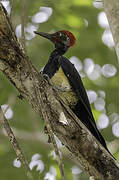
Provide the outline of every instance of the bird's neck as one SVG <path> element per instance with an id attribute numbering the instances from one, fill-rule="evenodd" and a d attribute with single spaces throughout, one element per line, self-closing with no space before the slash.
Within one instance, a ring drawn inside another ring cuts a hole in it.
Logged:
<path id="1" fill-rule="evenodd" d="M 56 48 L 55 51 L 54 49 L 50 56 L 51 59 L 57 58 L 65 54 L 65 53 L 68 49 L 69 48 L 59 49 Z"/>

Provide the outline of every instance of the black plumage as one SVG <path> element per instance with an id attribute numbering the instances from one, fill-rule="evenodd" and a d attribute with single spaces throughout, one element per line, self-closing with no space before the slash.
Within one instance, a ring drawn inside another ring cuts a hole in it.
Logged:
<path id="1" fill-rule="evenodd" d="M 71 32 L 63 30 L 64 31 L 59 31 L 55 33 L 51 34 L 40 32 L 34 32 L 37 34 L 48 39 L 54 43 L 55 47 L 55 49 L 51 54 L 48 61 L 43 70 L 43 74 L 46 74 L 49 78 L 52 85 L 56 87 L 59 91 L 58 92 L 63 101 L 70 107 L 75 114 L 89 130 L 92 134 L 102 145 L 109 153 L 105 141 L 103 137 L 97 128 L 91 109 L 87 94 L 82 82 L 81 78 L 79 74 L 74 66 L 68 59 L 63 56 L 68 49 L 75 44 L 75 38 Z"/>
<path id="2" fill-rule="evenodd" d="M 93 115 L 91 109 L 90 105 L 85 88 L 84 87 L 80 76 L 73 64 L 66 58 L 64 56 L 56 55 L 56 51 L 57 50 L 53 51 L 50 57 L 48 62 L 45 66 L 43 72 L 43 74 L 47 74 L 50 79 L 57 73 L 60 68 L 61 67 L 64 73 L 64 74 L 67 78 L 68 82 L 70 85 L 73 91 L 74 92 L 75 92 L 77 100 L 76 104 L 73 106 L 69 104 L 68 104 L 72 110 L 76 115 L 82 122 L 90 131 L 97 139 L 103 146 L 103 147 L 107 149 L 107 147 L 104 139 L 101 134 L 97 128 Z M 59 89 L 64 87 L 60 86 Z M 56 86 L 58 85 L 54 84 L 52 85 L 56 85 Z M 59 79 L 61 78 L 60 76 Z M 61 93 L 63 93 L 62 91 Z M 69 93 L 68 91 L 67 93 Z"/>

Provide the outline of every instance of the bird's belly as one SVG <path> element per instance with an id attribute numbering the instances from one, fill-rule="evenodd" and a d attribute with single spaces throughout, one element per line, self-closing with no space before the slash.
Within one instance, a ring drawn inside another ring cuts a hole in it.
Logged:
<path id="1" fill-rule="evenodd" d="M 77 104 L 78 98 L 76 94 L 71 87 L 71 85 L 70 85 L 68 80 L 63 71 L 61 68 L 61 66 L 59 69 L 50 80 L 50 82 L 58 91 L 58 93 L 61 98 L 66 104 L 72 108 Z"/>

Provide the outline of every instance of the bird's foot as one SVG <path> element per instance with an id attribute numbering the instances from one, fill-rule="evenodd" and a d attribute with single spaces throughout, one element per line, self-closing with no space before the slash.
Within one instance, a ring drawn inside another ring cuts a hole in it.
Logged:
<path id="1" fill-rule="evenodd" d="M 48 83 L 50 79 L 48 75 L 47 74 L 43 74 L 44 79 L 48 81 Z"/>
<path id="2" fill-rule="evenodd" d="M 53 85 L 50 83 L 50 79 L 48 75 L 47 74 L 43 74 L 42 72 L 43 78 L 50 84 L 48 85 Z"/>

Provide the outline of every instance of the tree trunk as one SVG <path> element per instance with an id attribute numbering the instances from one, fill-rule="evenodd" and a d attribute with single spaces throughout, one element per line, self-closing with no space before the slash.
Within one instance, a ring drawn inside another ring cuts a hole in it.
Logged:
<path id="1" fill-rule="evenodd" d="M 117 54 L 118 60 L 119 62 L 119 0 L 103 0 L 104 4 L 104 9 L 107 16 L 107 17 L 110 27 L 114 40 L 115 44 L 115 49 Z"/>

